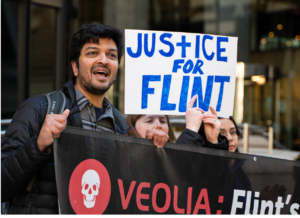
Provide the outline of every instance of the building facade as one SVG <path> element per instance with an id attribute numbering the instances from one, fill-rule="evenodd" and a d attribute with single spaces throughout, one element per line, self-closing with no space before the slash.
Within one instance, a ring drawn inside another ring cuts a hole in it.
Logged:
<path id="1" fill-rule="evenodd" d="M 82 24 L 94 21 L 115 26 L 121 29 L 138 29 L 172 31 L 238 36 L 238 54 L 237 75 L 234 116 L 238 123 L 244 122 L 264 126 L 273 125 L 275 138 L 290 149 L 300 150 L 300 4 L 300 0 L 1 0 L 1 7 L 1 100 L 1 119 L 11 119 L 15 111 L 22 101 L 32 96 L 58 90 L 70 78 L 72 74 L 68 53 L 68 43 L 72 35 Z M 117 80 L 106 95 L 122 113 L 124 110 L 124 80 L 125 68 L 123 59 L 120 65 Z"/>

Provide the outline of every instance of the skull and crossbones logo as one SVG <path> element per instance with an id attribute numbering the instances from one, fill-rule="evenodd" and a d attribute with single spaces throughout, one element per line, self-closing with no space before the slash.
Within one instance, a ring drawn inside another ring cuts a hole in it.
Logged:
<path id="1" fill-rule="evenodd" d="M 96 198 L 97 194 L 98 196 L 100 185 L 100 178 L 98 174 L 95 170 L 91 170 L 89 169 L 83 174 L 81 182 L 82 189 L 81 192 L 83 195 L 84 204 L 86 207 L 87 208 L 91 208 L 95 206 Z"/>

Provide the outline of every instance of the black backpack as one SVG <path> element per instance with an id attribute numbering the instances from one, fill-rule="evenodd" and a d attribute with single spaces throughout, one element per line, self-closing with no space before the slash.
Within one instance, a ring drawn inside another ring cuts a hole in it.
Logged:
<path id="1" fill-rule="evenodd" d="M 66 98 L 63 92 L 59 91 L 55 91 L 50 93 L 45 94 L 46 98 L 47 96 L 48 103 L 47 114 L 62 114 L 64 110 L 66 102 Z M 1 214 L 7 214 L 9 209 L 9 201 L 5 202 L 2 202 L 1 205 Z M 28 192 L 28 196 L 31 192 L 31 191 L 36 175 L 30 180 L 30 181 L 26 189 Z"/>

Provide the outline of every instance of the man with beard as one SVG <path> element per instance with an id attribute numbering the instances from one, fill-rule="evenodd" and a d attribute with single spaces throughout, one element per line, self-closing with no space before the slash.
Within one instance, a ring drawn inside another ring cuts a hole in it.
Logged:
<path id="1" fill-rule="evenodd" d="M 70 60 L 74 74 L 72 79 L 63 86 L 62 91 L 66 97 L 66 105 L 63 114 L 47 114 L 48 101 L 45 95 L 35 96 L 22 103 L 15 113 L 12 121 L 2 141 L 1 150 L 1 202 L 10 201 L 11 206 L 8 212 L 15 214 L 58 214 L 57 192 L 56 188 L 53 155 L 53 138 L 58 138 L 67 125 L 92 130 L 124 134 L 130 129 L 117 109 L 113 107 L 105 97 L 105 93 L 115 81 L 123 50 L 123 34 L 117 28 L 96 23 L 83 25 L 73 36 L 70 43 Z M 161 131 L 148 131 L 147 139 L 152 139 L 157 148 L 162 146 L 168 141 L 168 136 Z"/>

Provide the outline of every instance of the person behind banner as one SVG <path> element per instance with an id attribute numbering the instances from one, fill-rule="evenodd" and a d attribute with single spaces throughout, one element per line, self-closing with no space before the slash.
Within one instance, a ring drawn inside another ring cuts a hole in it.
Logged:
<path id="1" fill-rule="evenodd" d="M 229 151 L 239 153 L 238 148 L 238 141 L 243 139 L 243 136 L 236 123 L 233 117 L 231 115 L 229 118 L 225 118 L 219 117 L 218 119 L 221 121 L 220 134 L 228 139 L 229 145 Z M 235 160 L 230 167 L 233 173 L 234 177 L 235 178 L 231 180 L 235 182 L 234 188 L 239 189 L 252 190 L 251 183 L 249 179 L 243 170 L 242 167 L 244 163 L 244 160 Z M 260 198 L 262 200 L 267 200 L 265 201 L 271 200 L 274 204 L 276 201 L 278 196 L 284 196 L 286 191 L 286 187 L 284 185 L 280 185 L 276 184 L 272 186 L 268 184 L 259 192 L 261 193 Z M 236 213 L 243 213 L 243 210 L 238 209 Z M 241 198 L 244 200 L 246 198 Z"/>
<path id="2" fill-rule="evenodd" d="M 219 134 L 220 127 L 221 123 L 217 117 L 217 114 L 214 108 L 210 106 L 210 111 L 211 109 L 212 114 L 206 113 L 201 109 L 197 107 L 193 107 L 194 103 L 197 98 L 196 94 L 190 101 L 187 107 L 185 116 L 186 122 L 186 127 L 177 140 L 176 143 L 191 145 L 196 146 L 205 147 L 224 150 L 228 150 L 228 142 L 227 138 Z"/>
<path id="3" fill-rule="evenodd" d="M 127 125 L 131 127 L 132 128 L 128 131 L 127 135 L 137 137 L 149 139 L 153 138 L 153 141 L 155 145 L 159 148 L 164 147 L 162 146 L 166 143 L 164 141 L 164 137 L 168 137 L 168 142 L 175 142 L 176 138 L 169 121 L 169 117 L 166 115 L 128 115 L 126 119 Z M 154 137 L 152 136 L 155 132 L 158 133 Z"/>
<path id="4" fill-rule="evenodd" d="M 74 76 L 61 88 L 66 100 L 65 111 L 61 114 L 47 114 L 48 102 L 46 95 L 36 96 L 28 99 L 17 109 L 1 143 L 1 202 L 10 201 L 11 205 L 8 213 L 19 214 L 58 214 L 58 201 L 54 168 L 53 139 L 58 138 L 67 125 L 90 130 L 120 134 L 126 134 L 129 128 L 121 114 L 105 97 L 105 93 L 115 81 L 123 51 L 124 36 L 118 28 L 107 26 L 95 22 L 90 24 L 84 24 L 72 37 L 70 43 L 70 60 Z M 167 141 L 168 137 L 162 135 L 162 143 Z M 157 132 L 150 136 L 155 139 Z"/>
<path id="5" fill-rule="evenodd" d="M 221 125 L 220 130 L 220 134 L 228 139 L 229 145 L 229 151 L 232 152 L 238 152 L 238 141 L 242 140 L 243 138 L 243 136 L 238 127 L 236 124 L 236 123 L 232 116 L 228 117 L 230 118 L 226 118 L 218 117 L 219 121 L 220 119 Z"/>
<path id="6" fill-rule="evenodd" d="M 243 169 L 243 165 L 245 164 L 245 160 L 239 159 L 234 159 L 227 163 L 231 173 L 229 175 L 226 180 L 225 187 L 223 191 L 222 195 L 226 196 L 230 199 L 233 199 L 233 190 L 236 189 L 252 191 L 252 187 L 251 182 L 246 174 Z M 232 116 L 228 118 L 217 117 L 221 121 L 220 131 L 220 135 L 227 138 L 229 143 L 228 152 L 234 152 L 238 153 L 238 141 L 242 139 L 243 137 L 237 125 Z M 230 208 L 232 202 L 225 202 L 222 206 L 223 210 L 230 214 L 230 211 L 224 208 Z M 235 214 L 244 214 L 245 212 L 244 208 L 237 208 Z M 246 203 L 246 197 L 240 197 L 240 201 Z M 251 200 L 251 205 L 250 210 L 253 211 L 253 200 Z M 252 198 L 254 200 L 254 194 Z"/>

